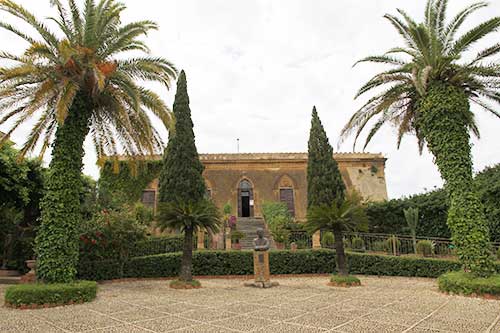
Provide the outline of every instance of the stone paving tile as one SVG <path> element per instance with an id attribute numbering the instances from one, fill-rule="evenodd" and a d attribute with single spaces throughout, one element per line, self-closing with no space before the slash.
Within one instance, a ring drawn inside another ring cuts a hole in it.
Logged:
<path id="1" fill-rule="evenodd" d="M 277 308 L 275 309 L 264 309 L 248 314 L 248 316 L 257 318 L 264 318 L 272 320 L 276 320 L 281 321 L 293 318 L 305 314 L 304 311 L 287 308 Z"/>
<path id="2" fill-rule="evenodd" d="M 109 314 L 110 317 L 117 320 L 129 323 L 137 321 L 142 321 L 146 320 L 160 317 L 165 316 L 165 314 L 149 309 L 142 308 L 131 311 L 123 312 Z"/>
<path id="3" fill-rule="evenodd" d="M 336 331 L 341 332 L 346 332 L 361 333 L 365 332 L 369 333 L 374 332 L 402 332 L 408 328 L 408 327 L 400 325 L 395 324 L 383 323 L 373 321 L 365 320 L 356 320 L 336 329 Z"/>
<path id="4" fill-rule="evenodd" d="M 487 323 L 479 321 L 474 321 L 474 315 L 472 314 L 467 318 L 460 318 L 449 316 L 432 316 L 421 323 L 416 327 L 423 328 L 428 328 L 458 332 L 482 332 L 489 328 L 491 323 Z"/>
<path id="5" fill-rule="evenodd" d="M 266 309 L 270 309 L 270 307 L 265 306 L 253 303 L 239 302 L 235 302 L 237 303 L 233 303 L 222 306 L 217 308 L 221 311 L 226 311 L 234 313 L 243 314 L 248 314 L 259 310 Z"/>
<path id="6" fill-rule="evenodd" d="M 60 328 L 71 331 L 81 331 L 112 326 L 117 325 L 121 323 L 105 315 L 97 313 L 97 312 L 85 309 L 80 306 L 69 306 L 65 307 L 32 311 L 38 316 Z"/>
<path id="7" fill-rule="evenodd" d="M 252 317 L 242 315 L 212 322 L 211 325 L 222 327 L 245 332 L 256 330 L 260 331 L 263 327 L 271 325 L 277 323 L 276 321 L 272 321 L 267 319 L 261 319 L 257 320 Z"/>
<path id="8" fill-rule="evenodd" d="M 199 305 L 184 303 L 175 303 L 177 304 L 159 306 L 153 307 L 154 310 L 160 312 L 172 314 L 178 314 L 194 310 L 203 311 L 205 311 L 209 308 Z"/>
<path id="9" fill-rule="evenodd" d="M 415 313 L 407 312 L 381 309 L 367 315 L 363 317 L 363 319 L 381 322 L 410 326 L 424 318 L 424 315 Z"/>
<path id="10" fill-rule="evenodd" d="M 110 314 L 119 312 L 123 312 L 135 310 L 140 309 L 136 306 L 123 302 L 118 299 L 107 299 L 100 295 L 97 300 L 91 303 L 85 304 L 84 303 L 84 307 L 90 309 L 106 314 Z"/>
<path id="11" fill-rule="evenodd" d="M 185 318 L 199 321 L 204 322 L 211 322 L 217 320 L 233 317 L 239 315 L 231 312 L 220 311 L 219 309 L 208 309 L 200 311 L 198 310 L 193 310 L 181 313 L 179 316 Z"/>
<path id="12" fill-rule="evenodd" d="M 134 323 L 134 325 L 139 327 L 148 329 L 157 332 L 165 332 L 188 327 L 200 324 L 200 323 L 195 321 L 183 318 L 178 317 L 173 315 L 169 315 L 167 316 L 155 319 L 144 321 Z"/>
<path id="13" fill-rule="evenodd" d="M 173 331 L 176 333 L 221 333 L 240 332 L 238 331 L 229 329 L 229 328 L 218 327 L 207 324 L 200 324 L 202 325 L 198 325 L 189 327 Z"/>
<path id="14" fill-rule="evenodd" d="M 140 333 L 151 332 L 151 331 L 144 329 L 142 329 L 133 325 L 127 324 L 129 325 L 122 325 L 110 327 L 103 328 L 95 330 L 90 331 L 88 332 L 103 333 Z"/>
<path id="15" fill-rule="evenodd" d="M 282 333 L 286 332 L 293 333 L 315 333 L 326 332 L 325 330 L 320 328 L 308 327 L 295 324 L 287 323 L 281 323 L 273 325 L 267 326 L 258 330 L 259 333 Z"/>
<path id="16" fill-rule="evenodd" d="M 0 317 L 0 332 L 31 332 L 35 333 L 45 332 L 49 333 L 56 332 L 63 332 L 63 331 L 39 319 L 31 317 L 22 318 L 18 317 L 12 317 L 6 318 Z"/>
<path id="17" fill-rule="evenodd" d="M 323 311 L 324 312 L 315 312 L 307 313 L 303 315 L 292 319 L 284 321 L 288 323 L 293 323 L 306 326 L 325 329 L 331 329 L 337 326 L 347 322 L 351 320 L 352 318 L 341 316 Z"/>

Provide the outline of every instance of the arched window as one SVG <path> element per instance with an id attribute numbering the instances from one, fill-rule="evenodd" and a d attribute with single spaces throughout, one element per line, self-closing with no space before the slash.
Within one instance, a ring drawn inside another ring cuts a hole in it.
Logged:
<path id="1" fill-rule="evenodd" d="M 287 205 L 288 211 L 293 218 L 295 215 L 295 208 L 294 191 L 293 180 L 287 175 L 283 175 L 280 180 L 278 184 L 279 196 L 279 200 Z"/>

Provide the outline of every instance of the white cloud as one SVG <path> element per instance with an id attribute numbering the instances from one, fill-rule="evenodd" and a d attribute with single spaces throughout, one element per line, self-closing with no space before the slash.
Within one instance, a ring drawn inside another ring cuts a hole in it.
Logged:
<path id="1" fill-rule="evenodd" d="M 315 104 L 332 143 L 336 144 L 340 129 L 364 100 L 353 101 L 354 92 L 381 67 L 371 65 L 361 65 L 353 69 L 353 63 L 364 56 L 381 53 L 390 48 L 402 44 L 397 33 L 383 17 L 384 13 L 396 13 L 396 7 L 403 8 L 414 17 L 422 18 L 425 1 L 385 0 L 317 0 L 313 1 L 299 0 L 124 0 L 128 8 L 124 20 L 152 19 L 160 24 L 160 30 L 149 35 L 148 42 L 154 55 L 160 55 L 174 62 L 178 68 L 186 70 L 199 152 L 235 152 L 236 138 L 240 138 L 240 149 L 245 152 L 268 151 L 306 151 L 311 108 Z M 394 129 L 385 128 L 368 147 L 367 151 L 383 153 L 388 159 L 386 173 L 390 197 L 410 194 L 441 185 L 442 181 L 430 155 L 426 152 L 420 157 L 414 138 L 406 138 L 400 149 L 396 149 Z M 477 116 L 483 139 L 474 142 L 473 151 L 476 170 L 500 162 L 499 120 L 480 111 Z M 0 29 L 1 48 L 18 53 L 24 45 L 14 36 Z M 482 10 L 467 22 L 470 27 L 500 12 L 500 2 L 493 2 L 487 10 Z M 24 0 L 20 2 L 42 17 L 49 16 L 51 11 L 47 1 Z M 90 144 L 87 142 L 84 172 L 98 178 L 98 171 Z M 453 14 L 472 2 L 467 0 L 450 1 L 449 13 Z M 14 134 L 13 140 L 23 143 L 30 126 L 25 126 Z M 499 33 L 479 44 L 475 50 L 498 41 Z M 172 105 L 174 92 L 159 91 L 166 101 Z M 351 150 L 352 141 L 342 145 L 342 150 Z"/>

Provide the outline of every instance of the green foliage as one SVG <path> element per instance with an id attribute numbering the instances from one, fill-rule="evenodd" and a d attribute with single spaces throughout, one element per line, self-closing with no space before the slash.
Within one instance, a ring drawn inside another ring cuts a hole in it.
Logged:
<path id="1" fill-rule="evenodd" d="M 189 99 L 185 72 L 181 71 L 177 84 L 177 91 L 175 97 L 173 112 L 175 117 L 175 131 L 170 135 L 167 147 L 165 152 L 159 181 L 160 185 L 160 202 L 195 203 L 204 199 L 206 188 L 204 179 L 202 175 L 204 168 L 199 158 L 195 143 L 195 139 L 191 117 L 191 111 L 189 105 Z"/>
<path id="2" fill-rule="evenodd" d="M 396 253 L 396 254 L 400 253 L 401 245 L 401 241 L 395 236 L 390 236 L 385 242 L 385 250 L 388 254 L 392 254 Z"/>
<path id="3" fill-rule="evenodd" d="M 78 259 L 78 227 L 81 222 L 81 215 L 80 198 L 83 188 L 81 173 L 84 150 L 83 143 L 89 130 L 90 109 L 89 102 L 83 94 L 79 93 L 72 105 L 63 125 L 58 127 L 53 147 L 52 159 L 46 181 L 45 194 L 40 205 L 42 212 L 42 223 L 36 237 L 37 273 L 38 279 L 47 283 L 68 283 L 74 281 Z"/>
<path id="4" fill-rule="evenodd" d="M 345 186 L 340 173 L 337 163 L 333 158 L 333 149 L 330 144 L 328 138 L 319 118 L 315 107 L 313 107 L 310 134 L 308 144 L 307 190 L 308 208 L 315 206 L 331 205 L 334 200 L 339 200 L 344 198 Z"/>
<path id="5" fill-rule="evenodd" d="M 159 207 L 159 212 L 157 225 L 162 231 L 167 230 L 179 230 L 185 233 L 188 229 L 194 232 L 201 230 L 215 234 L 219 232 L 221 225 L 221 218 L 219 210 L 211 200 L 202 200 L 195 203 L 190 202 L 186 203 L 162 203 Z"/>
<path id="6" fill-rule="evenodd" d="M 340 286 L 358 286 L 362 283 L 361 282 L 357 277 L 349 275 L 347 276 L 334 275 L 330 278 L 330 282 L 335 285 Z"/>
<path id="7" fill-rule="evenodd" d="M 97 290 L 97 283 L 93 281 L 74 281 L 76 282 L 65 284 L 27 284 L 8 287 L 5 292 L 5 302 L 8 306 L 19 307 L 33 305 L 62 305 L 72 303 L 77 303 L 90 302 L 96 298 Z"/>
<path id="8" fill-rule="evenodd" d="M 445 189 L 438 189 L 429 192 L 412 196 L 407 198 L 395 199 L 384 202 L 370 203 L 367 207 L 366 211 L 369 219 L 369 228 L 370 232 L 378 233 L 397 234 L 408 234 L 410 229 L 405 226 L 404 210 L 411 207 L 419 208 L 419 220 L 417 228 L 417 236 L 424 237 L 431 237 L 450 238 L 451 236 L 449 229 L 446 223 L 449 200 Z M 478 173 L 474 180 L 474 186 L 479 195 L 484 206 L 487 220 L 489 225 L 492 242 L 500 242 L 500 164 L 492 167 L 489 167 Z"/>
<path id="9" fill-rule="evenodd" d="M 181 235 L 169 235 L 171 236 L 150 237 L 142 241 L 137 242 L 134 247 L 130 253 L 130 257 L 134 257 L 152 255 L 166 253 L 177 252 L 181 252 L 183 248 L 183 243 L 184 237 Z"/>
<path id="10" fill-rule="evenodd" d="M 154 220 L 154 216 L 153 209 L 150 208 L 141 203 L 135 203 L 134 208 L 135 220 L 140 224 L 146 226 L 150 226 Z"/>
<path id="11" fill-rule="evenodd" d="M 456 272 L 451 272 L 441 275 L 438 279 L 438 286 L 441 291 L 454 294 L 465 295 L 487 295 L 500 296 L 500 275 L 496 274 L 485 278 L 483 277 L 478 277 L 472 274 L 461 271 Z"/>
<path id="12" fill-rule="evenodd" d="M 347 253 L 350 274 L 427 277 L 435 278 L 449 271 L 459 270 L 461 266 L 459 261 L 428 258 L 387 256 L 363 253 Z M 79 278 L 102 280 L 121 278 L 137 278 L 170 277 L 178 276 L 180 271 L 181 253 L 164 254 L 134 258 L 124 263 L 123 267 L 116 261 L 91 262 L 85 265 L 85 269 L 79 269 Z M 299 250 L 294 252 L 286 250 L 270 252 L 270 269 L 272 274 L 309 274 L 332 273 L 336 270 L 335 251 L 326 249 L 318 250 Z M 193 275 L 253 275 L 253 256 L 252 251 L 196 251 L 193 255 Z M 497 263 L 496 269 L 500 272 L 500 263 Z"/>
<path id="13" fill-rule="evenodd" d="M 13 120 L 8 134 L 29 120 L 35 124 L 21 151 L 23 156 L 38 148 L 42 156 L 53 139 L 54 131 L 63 124 L 72 111 L 72 106 L 81 94 L 90 102 L 86 111 L 90 135 L 98 156 L 115 155 L 121 150 L 130 156 L 158 153 L 162 147 L 162 142 L 149 114 L 153 114 L 167 127 L 171 125 L 171 114 L 159 95 L 141 83 L 147 81 L 158 83 L 167 88 L 176 77 L 176 69 L 170 62 L 162 58 L 149 56 L 149 49 L 142 37 L 159 27 L 153 22 L 146 20 L 124 24 L 122 20 L 126 6 L 116 0 L 102 1 L 91 0 L 85 1 L 85 9 L 79 9 L 74 0 L 51 0 L 55 14 L 44 22 L 27 9 L 13 1 L 0 1 L 1 15 L 17 19 L 31 28 L 27 34 L 20 28 L 2 22 L 1 27 L 28 43 L 20 56 L 1 51 L 0 58 L 13 64 L 2 69 L 0 75 L 2 103 L 0 107 L 0 115 L 4 116 L 2 121 Z M 47 23 L 54 26 L 57 30 L 53 32 L 47 28 Z"/>
<path id="14" fill-rule="evenodd" d="M 417 208 L 412 207 L 408 208 L 403 210 L 403 211 L 405 218 L 407 224 L 413 237 L 416 237 L 416 233 L 418 225 L 419 217 L 419 209 Z"/>
<path id="15" fill-rule="evenodd" d="M 370 91 L 374 96 L 353 115 L 342 131 L 341 135 L 343 139 L 355 131 L 355 143 L 368 124 L 373 124 L 366 138 L 365 147 L 384 124 L 396 125 L 398 134 L 397 140 L 398 148 L 404 135 L 415 134 L 421 151 L 428 137 L 418 120 L 420 113 L 420 99 L 426 96 L 435 82 L 446 82 L 462 91 L 466 98 L 481 106 L 484 110 L 500 118 L 497 110 L 487 102 L 500 103 L 499 87 L 495 79 L 499 73 L 498 64 L 491 58 L 500 52 L 498 45 L 491 46 L 479 52 L 474 60 L 463 61 L 471 46 L 485 37 L 491 35 L 500 28 L 500 17 L 495 17 L 482 23 L 460 36 L 456 36 L 467 17 L 475 11 L 488 5 L 484 1 L 470 5 L 449 22 L 446 22 L 447 0 L 427 0 L 424 22 L 416 22 L 404 10 L 398 9 L 400 17 L 388 14 L 384 16 L 397 31 L 404 41 L 404 46 L 394 48 L 379 56 L 369 56 L 357 62 L 371 62 L 390 65 L 389 69 L 377 74 L 359 89 L 356 98 Z M 474 119 L 469 109 L 455 109 L 456 115 L 467 120 L 466 126 L 476 134 L 479 134 Z"/>
<path id="16" fill-rule="evenodd" d="M 421 255 L 425 257 L 429 257 L 433 255 L 434 253 L 434 244 L 429 240 L 421 240 L 417 242 L 416 250 L 417 254 Z"/>
<path id="17" fill-rule="evenodd" d="M 121 161 L 120 162 L 106 161 L 100 171 L 100 177 L 98 183 L 99 199 L 99 204 L 102 208 L 111 209 L 118 209 L 125 205 L 132 205 L 139 201 L 144 190 L 151 182 L 159 176 L 162 165 L 162 161 L 153 161 L 140 161 L 133 163 Z"/>
<path id="18" fill-rule="evenodd" d="M 334 245 L 334 236 L 332 232 L 328 231 L 322 233 L 321 242 L 321 246 L 324 248 L 332 248 Z"/>
<path id="19" fill-rule="evenodd" d="M 497 259 L 498 260 L 500 261 L 500 247 L 499 247 L 496 253 Z"/>
<path id="20" fill-rule="evenodd" d="M 351 240 L 351 247 L 353 251 L 360 252 L 364 252 L 365 250 L 365 244 L 363 239 L 359 237 L 353 237 Z"/>
<path id="21" fill-rule="evenodd" d="M 230 203 L 231 202 L 227 202 L 223 207 L 223 214 L 226 215 L 230 215 L 232 212 L 232 207 Z"/>
<path id="22" fill-rule="evenodd" d="M 239 240 L 243 239 L 245 236 L 246 235 L 242 232 L 238 230 L 232 230 L 230 236 L 233 243 L 239 243 Z"/>
<path id="23" fill-rule="evenodd" d="M 457 254 L 465 269 L 469 270 L 480 276 L 486 276 L 493 272 L 491 250 L 489 242 L 489 232 L 482 204 L 473 187 L 471 150 L 469 136 L 469 129 L 473 120 L 467 95 L 462 89 L 443 83 L 433 83 L 428 89 L 428 93 L 422 100 L 419 107 L 420 115 L 418 121 L 427 140 L 429 149 L 435 157 L 435 162 L 444 180 L 450 200 L 447 223 L 452 232 L 452 239 L 457 248 Z"/>
<path id="24" fill-rule="evenodd" d="M 90 261 L 112 259 L 127 260 L 136 250 L 137 243 L 144 240 L 146 236 L 146 227 L 138 222 L 135 218 L 133 213 L 124 211 L 104 211 L 95 215 L 93 220 L 81 224 L 79 232 L 80 236 L 79 248 L 80 261 Z"/>
<path id="25" fill-rule="evenodd" d="M 361 198 L 355 193 L 351 193 L 343 200 L 334 200 L 328 205 L 314 206 L 307 210 L 307 222 L 305 225 L 306 230 L 311 234 L 320 230 L 332 230 L 339 229 L 346 232 L 355 231 L 365 231 L 367 227 L 368 222 L 364 207 L 361 202 Z"/>
<path id="26" fill-rule="evenodd" d="M 262 205 L 262 211 L 265 221 L 269 227 L 269 230 L 275 242 L 286 244 L 288 242 L 290 235 L 289 225 L 293 219 L 292 218 L 285 203 L 279 202 L 264 202 Z"/>

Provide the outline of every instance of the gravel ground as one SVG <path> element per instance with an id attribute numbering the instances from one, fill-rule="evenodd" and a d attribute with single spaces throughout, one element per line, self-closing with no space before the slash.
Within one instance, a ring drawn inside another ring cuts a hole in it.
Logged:
<path id="1" fill-rule="evenodd" d="M 17 310 L 0 307 L 0 332 L 77 332 L 82 331 L 105 332 L 267 332 L 277 333 L 284 332 L 500 332 L 500 301 L 444 295 L 437 291 L 436 282 L 432 279 L 360 276 L 363 286 L 349 289 L 327 287 L 328 277 L 279 278 L 280 287 L 268 289 L 258 289 L 243 287 L 243 280 L 208 279 L 202 281 L 203 288 L 195 290 L 175 290 L 168 288 L 168 281 L 145 281 L 125 282 L 100 285 L 98 297 L 95 301 L 87 304 L 36 310 Z M 0 286 L 0 294 L 2 298 L 6 286 Z"/>

